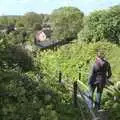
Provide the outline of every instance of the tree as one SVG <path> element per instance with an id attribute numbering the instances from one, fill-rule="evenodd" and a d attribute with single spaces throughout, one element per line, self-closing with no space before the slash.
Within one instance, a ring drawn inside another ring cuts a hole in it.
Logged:
<path id="1" fill-rule="evenodd" d="M 41 24 L 39 23 L 35 23 L 33 26 L 33 30 L 38 31 L 36 30 L 41 30 L 42 28 Z"/>
<path id="2" fill-rule="evenodd" d="M 82 12 L 77 8 L 73 7 L 61 7 L 61 8 L 54 10 L 50 17 L 50 20 L 51 26 L 53 30 L 53 38 L 56 39 L 63 39 L 72 37 L 76 37 L 78 32 L 82 29 L 83 17 L 84 16 Z"/>
<path id="3" fill-rule="evenodd" d="M 23 17 L 22 19 L 24 22 L 24 26 L 27 28 L 33 28 L 35 26 L 33 25 L 37 23 L 42 24 L 42 18 L 44 17 L 38 14 L 33 12 L 28 12 L 30 13 L 26 13 Z"/>
<path id="4" fill-rule="evenodd" d="M 16 24 L 17 27 L 24 27 L 24 25 L 23 16 L 19 16 L 17 19 Z"/>
<path id="5" fill-rule="evenodd" d="M 120 10 L 120 6 L 114 6 L 107 10 L 96 11 L 92 13 L 87 17 L 85 18 L 84 27 L 82 31 L 80 31 L 80 33 L 78 35 L 81 40 L 89 42 L 92 41 L 97 42 L 95 41 L 105 40 L 113 42 L 119 44 L 120 40 L 120 16 L 119 12 Z"/>
<path id="6" fill-rule="evenodd" d="M 8 17 L 6 16 L 1 16 L 0 19 L 0 24 L 2 24 L 7 25 L 8 23 Z"/>

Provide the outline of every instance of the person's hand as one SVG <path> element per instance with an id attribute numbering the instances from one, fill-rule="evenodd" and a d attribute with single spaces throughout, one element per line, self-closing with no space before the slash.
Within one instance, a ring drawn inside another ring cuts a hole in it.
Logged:
<path id="1" fill-rule="evenodd" d="M 110 86 L 108 85 L 113 85 L 115 84 L 108 79 L 106 82 L 106 85 Z"/>

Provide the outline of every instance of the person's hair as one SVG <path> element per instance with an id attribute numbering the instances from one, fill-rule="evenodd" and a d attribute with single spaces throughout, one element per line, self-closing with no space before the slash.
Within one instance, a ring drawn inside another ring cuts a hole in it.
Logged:
<path id="1" fill-rule="evenodd" d="M 97 57 L 104 58 L 105 56 L 105 54 L 103 50 L 98 50 L 97 53 Z"/>

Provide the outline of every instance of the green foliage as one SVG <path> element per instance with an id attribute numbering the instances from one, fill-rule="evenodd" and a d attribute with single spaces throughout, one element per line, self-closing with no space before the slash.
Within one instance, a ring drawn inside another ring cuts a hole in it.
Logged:
<path id="1" fill-rule="evenodd" d="M 90 69 L 89 69 L 95 58 L 97 49 L 101 49 L 106 53 L 106 58 L 111 64 L 113 74 L 111 79 L 115 86 L 108 86 L 104 93 L 103 98 L 103 107 L 109 111 L 109 120 L 120 120 L 119 110 L 120 111 L 119 98 L 120 100 L 120 85 L 119 81 L 120 75 L 120 47 L 110 42 L 113 42 L 119 44 L 120 35 L 119 34 L 120 29 L 119 27 L 120 21 L 119 17 L 120 6 L 115 6 L 107 10 L 97 11 L 92 13 L 88 16 L 84 17 L 84 22 L 83 19 L 83 13 L 79 9 L 72 7 L 65 7 L 54 10 L 52 14 L 50 15 L 39 14 L 31 12 L 26 14 L 23 16 L 4 16 L 0 17 L 0 24 L 7 25 L 13 24 L 20 28 L 7 34 L 1 28 L 0 35 L 0 109 L 0 119 L 3 120 L 65 120 L 74 120 L 83 119 L 83 114 L 86 120 L 91 120 L 90 112 L 86 108 L 84 101 L 79 100 L 82 110 L 78 107 L 79 108 L 74 108 L 72 102 L 72 95 L 71 93 L 73 89 L 72 86 L 74 81 L 78 80 L 80 74 L 81 76 L 79 83 L 78 81 L 80 87 L 84 90 L 88 88 L 87 86 Z M 68 44 L 59 48 L 55 51 L 48 50 L 46 51 L 42 51 L 37 48 L 33 45 L 34 32 L 33 29 L 36 30 L 41 29 L 41 25 L 45 24 L 49 22 L 52 27 L 53 31 L 52 38 L 57 39 L 62 39 L 71 37 L 75 37 L 79 31 L 78 38 L 74 43 Z M 62 84 L 59 83 L 59 75 L 60 70 L 62 73 Z M 93 42 L 88 44 L 80 41 Z"/>
<path id="2" fill-rule="evenodd" d="M 35 25 L 34 23 L 33 29 L 34 31 L 41 30 L 42 29 L 41 24 L 37 23 Z"/>
<path id="3" fill-rule="evenodd" d="M 4 16 L 0 17 L 0 24 L 8 24 L 8 20 L 7 16 Z"/>
<path id="4" fill-rule="evenodd" d="M 24 71 L 32 70 L 34 63 L 33 65 L 33 60 L 31 55 L 30 57 L 30 53 L 28 53 L 25 49 L 20 46 L 14 47 L 12 46 L 6 50 L 6 53 L 8 58 L 5 60 L 9 60 L 8 61 L 9 66 L 13 66 L 13 64 L 17 65 Z"/>
<path id="5" fill-rule="evenodd" d="M 10 70 L 5 72 L 0 72 L 0 83 L 1 81 L 0 88 L 0 108 L 1 106 L 0 113 L 0 119 L 6 120 L 10 120 L 10 119 L 14 120 L 18 119 L 19 120 L 28 120 L 26 119 L 34 120 L 32 119 L 38 120 L 42 119 L 44 120 L 48 119 L 49 120 L 53 119 L 54 120 L 76 120 L 79 118 L 81 118 L 81 114 L 79 110 L 80 109 L 77 109 L 73 108 L 71 99 L 70 99 L 67 101 L 66 101 L 68 97 L 68 90 L 64 87 L 63 87 L 58 84 L 54 82 L 53 86 L 56 88 L 51 87 L 51 85 L 49 84 L 44 83 L 39 77 L 40 76 L 36 74 L 36 76 L 33 72 L 29 72 L 25 74 L 11 70 Z M 67 94 L 67 98 L 65 97 Z"/>
<path id="6" fill-rule="evenodd" d="M 24 27 L 24 22 L 22 18 L 23 18 L 23 16 L 19 16 L 21 17 L 18 17 L 16 24 L 16 27 Z"/>
<path id="7" fill-rule="evenodd" d="M 19 16 L 0 16 L 0 24 L 3 25 L 9 25 L 13 24 L 16 25 L 16 22 L 19 20 Z"/>
<path id="8" fill-rule="evenodd" d="M 112 119 L 117 120 L 119 120 L 120 118 L 119 109 L 120 111 L 120 82 L 119 81 L 115 83 L 114 86 L 109 86 L 105 91 L 104 100 L 105 104 L 104 102 L 105 106 L 104 104 L 104 109 L 108 109 L 109 111 L 109 120 L 114 120 Z"/>
<path id="9" fill-rule="evenodd" d="M 80 86 L 83 90 L 86 90 L 87 89 L 86 85 L 88 84 L 88 78 L 90 70 L 89 68 L 95 59 L 96 54 L 97 50 L 101 49 L 105 52 L 106 58 L 110 62 L 112 69 L 112 76 L 111 81 L 115 83 L 116 82 L 118 82 L 115 86 L 108 89 L 109 90 L 104 90 L 106 91 L 103 96 L 103 101 L 104 101 L 102 105 L 103 105 L 105 109 L 106 109 L 110 112 L 109 117 L 110 120 L 119 120 L 119 109 L 120 111 L 119 102 L 120 93 L 119 91 L 119 87 L 120 69 L 120 64 L 119 66 L 120 59 L 119 61 L 120 53 L 120 47 L 114 44 L 106 42 L 89 43 L 89 44 L 84 43 L 80 43 L 76 41 L 75 43 L 67 45 L 62 47 L 56 51 L 52 51 L 48 50 L 47 52 L 45 51 L 40 53 L 40 57 L 38 54 L 37 59 L 39 59 L 41 58 L 42 69 L 44 76 L 45 74 L 44 78 L 46 81 L 47 84 L 48 82 L 51 84 L 57 81 L 58 81 L 58 75 L 60 70 L 62 73 L 62 79 L 68 88 L 71 89 L 71 87 L 73 83 L 74 80 L 78 80 L 78 75 L 80 72 L 81 76 L 81 81 L 79 82 Z M 117 100 L 112 99 L 116 96 Z M 115 114 L 115 118 L 114 116 Z"/>
<path id="10" fill-rule="evenodd" d="M 35 81 L 36 79 L 35 77 L 31 78 L 27 75 L 19 73 L 12 71 L 8 71 L 10 72 L 4 72 L 4 76 L 2 72 L 1 74 L 0 80 L 2 84 L 3 85 L 7 87 L 4 87 L 4 89 L 5 90 L 1 89 L 1 93 L 5 93 L 3 95 L 7 92 L 9 94 L 1 97 L 0 98 L 0 104 L 1 108 L 0 113 L 0 119 L 7 120 L 13 119 L 14 120 L 18 119 L 19 120 L 35 119 L 38 120 L 43 118 L 44 117 L 50 120 L 51 119 L 52 119 L 56 120 L 57 118 L 56 114 L 57 114 L 54 110 L 53 105 L 55 104 L 53 100 L 53 102 L 54 104 L 49 105 L 52 101 L 52 99 L 56 99 L 56 97 L 51 90 L 45 91 L 48 89 L 45 89 L 45 85 L 38 80 L 39 81 Z M 46 98 L 45 98 L 47 95 L 51 97 L 50 98 L 46 100 Z M 49 115 L 49 117 L 45 116 L 48 115 Z M 44 87 L 41 86 L 44 85 Z"/>
<path id="11" fill-rule="evenodd" d="M 30 13 L 26 13 L 23 17 L 22 19 L 23 21 L 25 29 L 26 28 L 33 28 L 36 23 L 42 24 L 42 16 L 39 14 L 32 12 L 28 12 Z"/>
<path id="12" fill-rule="evenodd" d="M 117 66 L 115 67 L 114 65 L 115 59 L 111 57 L 113 56 L 112 50 L 114 53 L 117 49 L 118 52 L 119 48 L 118 47 L 109 43 L 105 42 L 104 43 L 100 42 L 93 44 L 77 43 L 76 41 L 76 43 L 62 47 L 56 51 L 54 52 L 52 51 L 42 52 L 40 56 L 39 55 L 38 58 L 39 60 L 41 56 L 41 61 L 43 68 L 43 72 L 47 73 L 45 74 L 50 74 L 47 76 L 53 76 L 60 71 L 64 72 L 63 73 L 63 78 L 64 76 L 66 80 L 68 76 L 68 79 L 74 80 L 78 79 L 78 75 L 80 71 L 81 75 L 81 77 L 82 81 L 87 82 L 88 75 L 89 71 L 90 65 L 93 61 L 95 58 L 96 53 L 98 49 L 102 49 L 105 51 L 106 55 L 110 61 L 112 65 L 113 70 L 116 71 L 117 68 L 119 72 L 119 67 Z M 118 62 L 115 63 L 119 63 L 119 60 Z M 120 57 L 119 53 L 118 54 Z M 115 53 L 117 54 L 117 52 Z M 117 57 L 119 56 L 115 56 Z M 80 70 L 79 68 L 80 66 Z"/>
<path id="13" fill-rule="evenodd" d="M 119 14 L 120 6 L 114 6 L 107 10 L 96 11 L 92 13 L 88 16 L 85 18 L 84 23 L 84 27 L 80 33 L 79 32 L 78 36 L 81 41 L 91 42 L 90 41 L 94 42 L 98 41 L 102 41 L 106 40 L 111 42 L 119 44 L 120 38 L 120 32 L 119 34 L 120 28 L 119 26 L 120 22 L 120 16 Z"/>
<path id="14" fill-rule="evenodd" d="M 0 47 L 1 45 L 0 54 L 1 56 L 0 61 L 1 65 L 0 65 L 3 69 L 6 66 L 13 68 L 18 67 L 20 67 L 21 70 L 26 71 L 30 70 L 32 69 L 34 65 L 32 57 L 32 53 L 30 57 L 30 53 L 26 50 L 25 50 L 23 45 L 22 47 L 19 43 L 22 41 L 16 41 L 14 34 L 10 34 L 8 35 L 1 35 L 1 40 Z M 14 35 L 14 39 L 13 37 Z"/>
<path id="15" fill-rule="evenodd" d="M 74 108 L 72 104 L 72 96 L 67 86 L 61 85 L 57 82 L 55 81 L 57 77 L 54 77 L 55 80 L 52 80 L 52 77 L 48 77 L 48 74 L 43 73 L 43 66 L 41 66 L 41 58 L 39 59 L 41 52 L 37 51 L 36 50 L 32 51 L 27 50 L 24 48 L 24 44 L 28 44 L 30 38 L 33 34 L 29 33 L 30 35 L 26 34 L 28 35 L 25 37 L 26 42 L 23 42 L 23 38 L 22 34 L 24 33 L 24 29 L 23 31 L 17 31 L 11 32 L 8 34 L 0 34 L 0 67 L 0 119 L 3 120 L 34 120 L 32 119 L 39 120 L 71 120 L 75 120 L 82 119 L 80 110 L 75 108 Z M 33 58 L 33 51 L 36 55 Z"/>
<path id="16" fill-rule="evenodd" d="M 63 39 L 67 38 L 76 37 L 77 33 L 82 29 L 83 18 L 83 14 L 79 9 L 72 7 L 64 7 L 54 10 L 50 17 L 51 26 L 53 30 L 53 38 L 56 39 Z"/>

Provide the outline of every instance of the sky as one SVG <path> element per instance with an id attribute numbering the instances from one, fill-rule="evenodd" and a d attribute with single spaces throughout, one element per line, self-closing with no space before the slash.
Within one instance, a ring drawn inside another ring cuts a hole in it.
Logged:
<path id="1" fill-rule="evenodd" d="M 64 6 L 73 6 L 78 8 L 83 12 L 86 14 L 88 14 L 93 11 L 96 10 L 105 9 L 110 7 L 116 5 L 120 4 L 120 0 L 0 0 L 0 15 L 23 15 L 28 12 L 45 13 L 50 14 L 55 9 L 57 9 Z"/>

